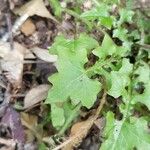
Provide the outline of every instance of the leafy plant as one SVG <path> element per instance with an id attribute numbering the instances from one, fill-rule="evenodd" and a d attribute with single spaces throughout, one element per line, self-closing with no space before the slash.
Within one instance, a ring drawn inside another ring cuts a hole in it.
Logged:
<path id="1" fill-rule="evenodd" d="M 133 148 L 148 150 L 150 146 L 150 135 L 148 132 L 148 118 L 142 115 L 142 107 L 139 111 L 140 117 L 134 115 L 137 105 L 147 107 L 148 112 L 150 109 L 150 69 L 147 63 L 148 55 L 144 56 L 144 52 L 139 51 L 135 57 L 135 62 L 131 61 L 134 45 L 136 45 L 133 39 L 138 39 L 139 34 L 135 28 L 135 33 L 131 33 L 126 24 L 133 24 L 134 12 L 126 8 L 119 8 L 118 14 L 116 15 L 112 12 L 110 2 L 106 3 L 100 3 L 97 1 L 93 1 L 98 5 L 90 10 L 82 13 L 80 19 L 84 19 L 92 24 L 95 29 L 100 30 L 104 36 L 102 41 L 98 41 L 89 34 L 82 33 L 75 39 L 66 39 L 65 37 L 61 36 L 56 37 L 54 43 L 49 50 L 52 53 L 58 55 L 57 68 L 58 72 L 48 78 L 53 85 L 48 94 L 48 97 L 46 103 L 51 105 L 51 117 L 54 128 L 55 127 L 59 130 L 60 128 L 65 126 L 64 131 L 74 118 L 81 107 L 83 106 L 89 109 L 93 106 L 97 99 L 98 94 L 106 90 L 107 95 L 115 99 L 119 99 L 120 103 L 118 106 L 120 112 L 121 118 L 117 118 L 118 116 L 111 111 L 106 112 L 106 124 L 105 129 L 103 134 L 104 138 L 104 142 L 102 144 L 100 149 L 105 150 L 116 150 L 125 149 L 123 150 L 135 149 Z M 87 56 L 92 55 L 96 58 L 96 62 L 92 62 Z M 112 38 L 109 33 L 112 31 Z"/>

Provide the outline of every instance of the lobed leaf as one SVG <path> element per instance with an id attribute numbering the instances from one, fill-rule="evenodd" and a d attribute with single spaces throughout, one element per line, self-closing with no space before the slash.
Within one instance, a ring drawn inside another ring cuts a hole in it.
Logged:
<path id="1" fill-rule="evenodd" d="M 106 139 L 100 148 L 100 150 L 110 150 L 111 147 L 111 150 L 128 150 L 136 148 L 138 150 L 144 149 L 145 150 L 149 150 L 150 144 L 150 135 L 148 132 L 147 121 L 142 118 L 130 117 L 127 121 L 127 119 L 120 120 L 122 121 L 115 120 L 114 115 L 112 112 L 108 112 L 107 114 L 106 121 L 106 127 L 104 133 L 104 137 L 105 135 Z"/>
<path id="2" fill-rule="evenodd" d="M 129 78 L 131 71 L 132 73 L 133 66 L 134 65 L 130 64 L 128 59 L 123 59 L 122 64 L 122 66 L 119 71 L 112 71 L 110 75 L 111 83 L 111 87 L 108 92 L 108 94 L 114 97 L 114 98 L 118 98 L 120 96 L 125 95 L 123 94 L 127 91 L 126 90 L 125 88 L 130 84 L 130 78 Z"/>
<path id="3" fill-rule="evenodd" d="M 93 54 L 97 56 L 101 59 L 104 59 L 108 56 L 112 56 L 112 55 L 116 56 L 120 56 L 121 57 L 125 55 L 128 50 L 129 49 L 124 48 L 126 47 L 121 46 L 117 46 L 113 41 L 108 34 L 105 34 L 102 44 L 102 45 L 93 51 Z"/>
<path id="4" fill-rule="evenodd" d="M 58 62 L 57 67 L 58 73 L 50 77 L 49 80 L 53 85 L 53 86 L 50 91 L 49 90 L 48 97 L 46 103 L 66 102 L 69 97 L 71 99 L 73 104 L 76 105 L 81 101 L 82 105 L 88 107 L 86 108 L 90 108 L 94 103 L 96 101 L 97 95 L 101 88 L 101 84 L 98 81 L 90 79 L 87 75 L 87 73 L 85 69 L 84 70 L 84 65 L 87 61 L 87 48 L 94 48 L 95 45 L 96 47 L 98 43 L 93 40 L 95 39 L 89 38 L 86 36 L 80 36 L 79 39 L 73 41 L 65 40 L 63 39 L 64 43 L 60 44 L 62 42 L 59 38 L 58 43 L 57 42 L 57 40 L 53 48 L 57 50 L 58 58 Z M 88 47 L 88 42 L 90 41 L 86 41 L 86 39 L 90 39 L 95 42 L 96 43 L 94 43 Z M 59 44 L 59 46 L 56 45 L 56 43 Z"/>
<path id="5" fill-rule="evenodd" d="M 81 18 L 83 18 L 91 21 L 98 20 L 99 20 L 99 23 L 109 29 L 111 29 L 111 28 L 113 24 L 113 17 L 109 15 L 110 6 L 109 8 L 108 5 L 102 4 L 101 5 L 97 7 L 85 12 L 81 14 Z"/>

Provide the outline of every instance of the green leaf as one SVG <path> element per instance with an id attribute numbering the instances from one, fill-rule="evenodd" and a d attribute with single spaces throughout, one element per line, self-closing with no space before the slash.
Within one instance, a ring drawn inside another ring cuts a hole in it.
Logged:
<path id="1" fill-rule="evenodd" d="M 122 66 L 119 71 L 112 71 L 110 75 L 111 83 L 111 87 L 108 92 L 108 94 L 114 97 L 114 98 L 118 98 L 120 96 L 125 94 L 123 93 L 127 91 L 125 89 L 126 87 L 127 86 L 128 86 L 130 82 L 130 80 L 129 76 L 132 71 L 133 65 L 129 63 L 129 60 L 127 59 L 123 59 L 122 64 Z"/>
<path id="2" fill-rule="evenodd" d="M 99 46 L 98 42 L 93 38 L 85 34 L 80 34 L 79 38 L 74 40 L 72 39 L 67 39 L 63 36 L 59 36 L 55 38 L 55 42 L 54 43 L 49 49 L 50 53 L 57 54 L 59 53 L 56 51 L 63 49 L 61 50 L 66 49 L 70 49 L 71 51 L 75 51 L 79 49 L 86 49 L 88 53 L 93 49 Z"/>
<path id="3" fill-rule="evenodd" d="M 126 52 L 130 52 L 132 44 L 134 43 L 132 42 L 127 40 L 122 43 L 124 44 L 122 44 L 126 51 Z"/>
<path id="4" fill-rule="evenodd" d="M 74 108 L 74 106 L 70 103 L 68 101 L 64 103 L 63 107 L 65 111 L 65 118 L 69 118 L 72 113 L 72 112 Z"/>
<path id="5" fill-rule="evenodd" d="M 136 78 L 137 83 L 138 82 L 148 83 L 150 80 L 150 68 L 148 64 L 143 61 L 141 61 L 139 65 L 139 66 L 134 73 L 135 74 L 139 76 Z"/>
<path id="6" fill-rule="evenodd" d="M 102 45 L 93 51 L 93 54 L 97 56 L 102 59 L 104 59 L 108 56 L 113 56 L 111 55 L 118 56 L 124 56 L 127 51 L 127 50 L 126 48 L 121 46 L 117 46 L 113 41 L 108 34 L 105 34 L 102 44 Z"/>
<path id="7" fill-rule="evenodd" d="M 133 98 L 132 103 L 136 103 L 139 102 L 147 106 L 150 111 L 150 70 L 149 65 L 144 62 L 145 61 L 141 61 L 138 65 L 138 67 L 135 71 L 134 74 L 138 77 L 135 77 L 134 82 L 134 84 L 135 88 L 138 84 L 139 83 L 143 83 L 144 89 L 145 90 L 141 93 L 138 93 L 138 92 L 134 90 L 133 93 L 132 100 Z M 143 87 L 138 87 L 141 88 Z"/>
<path id="8" fill-rule="evenodd" d="M 85 19 L 93 21 L 95 20 L 99 20 L 99 23 L 109 29 L 111 29 L 113 22 L 113 18 L 109 15 L 109 11 L 110 7 L 109 9 L 108 5 L 102 4 L 96 8 L 94 8 L 81 14 L 81 17 Z"/>
<path id="9" fill-rule="evenodd" d="M 94 20 L 99 18 L 100 17 L 108 17 L 109 15 L 109 7 L 106 5 L 102 4 L 102 5 L 96 8 L 90 9 L 92 10 L 87 11 L 82 14 L 81 13 L 81 17 L 86 19 L 89 20 Z"/>
<path id="10" fill-rule="evenodd" d="M 107 114 L 106 121 L 106 127 L 104 132 L 104 136 L 106 139 L 100 148 L 100 150 L 110 150 L 111 147 L 111 150 L 130 150 L 135 148 L 138 150 L 149 150 L 150 144 L 150 135 L 148 132 L 147 121 L 143 118 L 139 118 L 131 117 L 128 119 L 124 119 L 120 121 L 114 119 L 114 115 L 112 112 L 108 112 Z"/>
<path id="11" fill-rule="evenodd" d="M 57 49 L 61 49 L 62 48 L 63 49 L 68 48 L 69 43 L 70 45 L 70 40 L 66 40 L 64 36 L 60 35 L 56 37 L 54 43 L 50 48 L 49 46 L 49 52 L 52 54 L 58 54 Z"/>
<path id="12" fill-rule="evenodd" d="M 109 29 L 111 29 L 111 28 L 113 24 L 113 18 L 111 17 L 103 17 L 99 18 L 100 22 L 99 23 Z"/>
<path id="13" fill-rule="evenodd" d="M 123 41 L 126 41 L 128 37 L 127 34 L 128 32 L 129 31 L 124 28 L 120 27 L 114 30 L 113 31 L 113 37 L 116 37 Z"/>
<path id="14" fill-rule="evenodd" d="M 81 104 L 80 102 L 77 106 L 73 106 L 70 102 L 71 101 L 66 101 L 68 102 L 65 102 L 63 106 L 65 117 L 65 122 L 61 128 L 58 134 L 60 135 L 64 134 L 65 131 L 70 127 L 73 120 L 75 120 L 80 113 L 80 109 L 82 105 Z M 61 118 L 60 119 L 61 121 Z"/>
<path id="15" fill-rule="evenodd" d="M 145 86 L 144 92 L 141 94 L 136 93 L 135 95 L 135 92 L 132 100 L 132 103 L 136 103 L 139 102 L 147 106 L 150 111 L 150 79 L 147 84 Z"/>
<path id="16" fill-rule="evenodd" d="M 130 10 L 126 9 L 121 9 L 119 12 L 120 16 L 120 20 L 119 18 L 118 24 L 119 26 L 123 23 L 125 22 L 132 23 L 132 18 L 134 14 L 134 12 Z"/>
<path id="17" fill-rule="evenodd" d="M 58 73 L 55 74 L 49 78 L 49 80 L 53 85 L 53 86 L 48 94 L 48 98 L 46 102 L 46 103 L 65 102 L 69 98 L 71 99 L 73 104 L 77 105 L 80 101 L 84 107 L 85 105 L 88 109 L 89 108 L 93 105 L 96 100 L 98 92 L 100 91 L 101 87 L 100 83 L 98 81 L 90 79 L 87 75 L 87 73 L 85 69 L 84 70 L 84 65 L 87 61 L 87 53 L 86 49 L 89 41 L 86 41 L 87 45 L 85 45 L 84 40 L 80 41 L 78 39 L 73 42 L 71 40 L 66 47 L 63 47 L 64 43 L 58 47 L 55 48 L 57 48 L 58 58 L 58 62 L 57 67 Z M 73 46 L 72 43 L 76 43 Z M 94 46 L 90 46 L 91 49 Z"/>
<path id="18" fill-rule="evenodd" d="M 80 34 L 79 38 L 74 41 L 73 41 L 75 46 L 73 46 L 74 51 L 75 50 L 80 49 L 86 49 L 88 53 L 90 53 L 92 49 L 93 49 L 99 46 L 99 43 L 93 38 L 92 37 L 85 34 Z"/>
<path id="19" fill-rule="evenodd" d="M 43 143 L 42 143 L 37 146 L 39 147 L 38 150 L 46 150 L 47 148 L 45 144 Z"/>
<path id="20" fill-rule="evenodd" d="M 63 125 L 65 121 L 64 112 L 63 108 L 59 107 L 55 104 L 53 104 L 55 103 L 51 104 L 51 116 L 52 122 L 54 127 L 59 127 Z"/>
<path id="21" fill-rule="evenodd" d="M 59 1 L 57 0 L 49 0 L 50 3 L 52 8 L 54 9 L 54 14 L 59 17 L 61 17 L 62 9 Z"/>

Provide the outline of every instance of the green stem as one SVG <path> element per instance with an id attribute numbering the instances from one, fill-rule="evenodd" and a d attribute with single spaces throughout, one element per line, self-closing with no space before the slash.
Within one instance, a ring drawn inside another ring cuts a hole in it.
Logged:
<path id="1" fill-rule="evenodd" d="M 80 102 L 74 109 L 67 120 L 66 121 L 65 123 L 59 132 L 58 135 L 63 135 L 64 133 L 68 128 L 71 124 L 72 121 L 78 116 L 80 112 L 79 111 L 82 105 Z"/>

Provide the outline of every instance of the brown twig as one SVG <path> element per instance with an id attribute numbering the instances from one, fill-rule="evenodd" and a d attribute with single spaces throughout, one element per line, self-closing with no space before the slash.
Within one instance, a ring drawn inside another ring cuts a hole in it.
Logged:
<path id="1" fill-rule="evenodd" d="M 97 119 L 106 101 L 106 99 L 107 93 L 105 89 L 102 97 L 100 101 L 100 105 L 98 107 L 96 111 L 95 118 L 96 119 Z"/>

